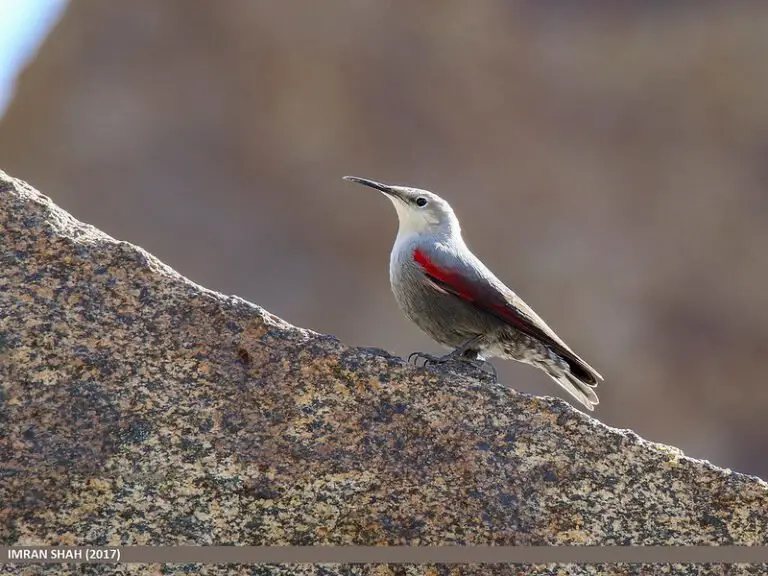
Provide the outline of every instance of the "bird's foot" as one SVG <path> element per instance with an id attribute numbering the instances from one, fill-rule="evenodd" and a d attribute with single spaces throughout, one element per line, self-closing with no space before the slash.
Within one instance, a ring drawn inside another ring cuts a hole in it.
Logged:
<path id="1" fill-rule="evenodd" d="M 482 359 L 475 359 L 471 360 L 464 360 L 476 369 L 484 373 L 489 376 L 491 376 L 494 383 L 498 381 L 498 376 L 497 371 L 494 365 L 489 361 Z"/>
<path id="2" fill-rule="evenodd" d="M 421 367 L 426 366 L 431 363 L 434 364 L 441 363 L 442 357 L 438 357 L 430 354 L 419 352 L 414 352 L 409 355 L 407 359 L 408 363 L 413 362 L 414 365 L 419 366 L 420 359 L 422 362 Z"/>
<path id="3" fill-rule="evenodd" d="M 498 378 L 497 372 L 494 366 L 488 361 L 477 357 L 477 353 L 475 352 L 457 349 L 450 353 L 440 357 L 425 353 L 419 352 L 414 352 L 408 356 L 408 363 L 413 361 L 414 365 L 419 366 L 419 361 L 422 361 L 421 366 L 425 367 L 430 364 L 441 364 L 452 363 L 468 365 L 492 377 L 495 383 Z"/>

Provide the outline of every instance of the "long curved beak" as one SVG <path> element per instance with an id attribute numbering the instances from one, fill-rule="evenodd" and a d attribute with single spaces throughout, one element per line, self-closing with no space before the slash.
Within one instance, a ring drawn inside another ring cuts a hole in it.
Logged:
<path id="1" fill-rule="evenodd" d="M 344 176 L 342 180 L 358 183 L 368 187 L 376 189 L 389 196 L 404 200 L 400 191 L 399 192 L 399 187 L 387 185 L 376 181 L 364 178 L 352 176 Z"/>

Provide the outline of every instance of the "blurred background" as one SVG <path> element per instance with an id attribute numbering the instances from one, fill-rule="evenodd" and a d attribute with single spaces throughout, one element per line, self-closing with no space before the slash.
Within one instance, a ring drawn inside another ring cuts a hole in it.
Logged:
<path id="1" fill-rule="evenodd" d="M 350 345 L 383 347 L 398 354 L 439 350 L 400 314 L 388 285 L 388 257 L 396 229 L 395 210 L 379 193 L 341 181 L 345 173 L 430 189 L 448 198 L 460 216 L 468 244 L 581 355 L 605 375 L 597 418 L 737 470 L 768 477 L 768 289 L 768 3 L 424 1 L 331 0 L 323 3 L 256 0 L 0 0 L 0 80 L 8 106 L 0 122 L 0 168 L 40 189 L 72 214 L 120 239 L 139 244 L 197 283 L 256 302 L 293 323 L 337 336 Z M 495 361 L 502 380 L 523 391 L 552 395 L 560 392 L 542 373 L 518 363 Z"/>

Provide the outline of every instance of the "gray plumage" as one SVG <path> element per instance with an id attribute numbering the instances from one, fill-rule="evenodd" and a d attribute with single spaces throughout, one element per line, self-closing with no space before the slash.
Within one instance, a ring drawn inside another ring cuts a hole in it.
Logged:
<path id="1" fill-rule="evenodd" d="M 345 180 L 356 182 L 382 191 L 394 204 L 399 220 L 398 232 L 390 258 L 390 281 L 395 298 L 406 316 L 438 343 L 454 351 L 436 361 L 459 360 L 474 361 L 497 357 L 519 361 L 541 369 L 591 411 L 600 402 L 594 390 L 602 376 L 573 352 L 536 313 L 490 271 L 469 249 L 463 240 L 459 223 L 449 204 L 437 195 L 425 190 L 384 184 L 367 179 L 348 176 Z"/>

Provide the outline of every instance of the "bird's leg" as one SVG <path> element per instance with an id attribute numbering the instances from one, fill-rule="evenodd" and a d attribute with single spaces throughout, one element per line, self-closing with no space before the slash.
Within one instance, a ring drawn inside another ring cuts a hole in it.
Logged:
<path id="1" fill-rule="evenodd" d="M 408 357 L 409 363 L 413 358 L 415 365 L 420 358 L 424 361 L 424 365 L 432 363 L 438 364 L 456 360 L 475 360 L 477 356 L 477 352 L 473 347 L 483 336 L 478 334 L 448 354 L 440 357 L 421 352 L 417 352 L 411 353 Z"/>
<path id="2" fill-rule="evenodd" d="M 455 349 L 451 352 L 443 356 L 438 359 L 440 363 L 459 360 L 462 361 L 473 361 L 477 359 L 478 355 L 478 351 L 477 346 L 484 337 L 482 333 L 471 338 L 463 344 Z"/>
<path id="3" fill-rule="evenodd" d="M 467 360 L 470 364 L 479 370 L 485 372 L 493 377 L 493 380 L 495 383 L 498 379 L 498 375 L 495 367 L 490 361 L 480 358 L 476 358 L 471 360 Z"/>
<path id="4" fill-rule="evenodd" d="M 495 382 L 497 379 L 497 373 L 495 368 L 491 363 L 480 357 L 478 348 L 478 344 L 484 339 L 484 335 L 480 334 L 470 339 L 450 353 L 441 358 L 439 362 L 458 361 L 467 363 L 478 369 L 488 373 L 493 376 Z"/>
<path id="5" fill-rule="evenodd" d="M 413 360 L 413 363 L 418 366 L 419 359 L 423 360 L 423 365 L 425 366 L 429 363 L 437 363 L 440 361 L 440 357 L 425 353 L 421 352 L 415 352 L 408 355 L 407 361 L 410 362 Z"/>
<path id="6" fill-rule="evenodd" d="M 425 367 L 428 363 L 441 364 L 449 362 L 464 362 L 491 374 L 496 381 L 497 373 L 495 367 L 489 362 L 479 357 L 477 346 L 485 337 L 482 333 L 471 338 L 463 344 L 444 356 L 438 357 L 428 354 L 417 352 L 413 353 L 408 357 L 408 361 L 415 357 L 417 363 L 419 358 L 423 359 Z"/>

